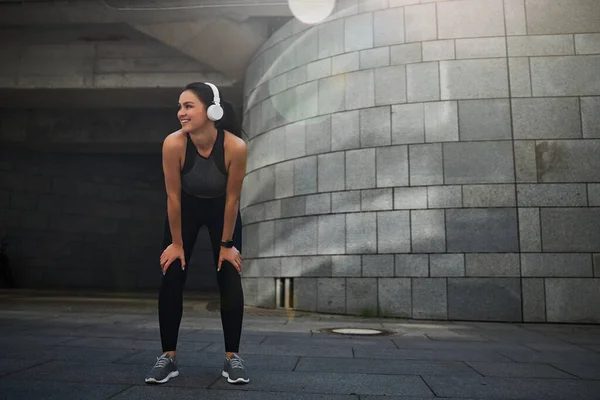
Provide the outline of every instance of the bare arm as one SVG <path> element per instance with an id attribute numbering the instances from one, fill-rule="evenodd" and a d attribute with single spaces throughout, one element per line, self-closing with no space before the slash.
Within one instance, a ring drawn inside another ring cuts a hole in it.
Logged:
<path id="1" fill-rule="evenodd" d="M 231 240 L 234 232 L 239 207 L 239 203 L 243 180 L 246 173 L 247 151 L 246 144 L 241 140 L 232 141 L 231 152 L 232 156 L 228 172 L 228 179 L 226 193 L 226 202 L 224 216 L 224 221 L 222 241 Z"/>
<path id="2" fill-rule="evenodd" d="M 165 179 L 165 184 L 167 195 L 167 210 L 173 245 L 183 246 L 182 240 L 181 223 L 181 192 L 180 169 L 180 149 L 175 137 L 171 135 L 164 140 L 163 147 L 163 168 Z"/>

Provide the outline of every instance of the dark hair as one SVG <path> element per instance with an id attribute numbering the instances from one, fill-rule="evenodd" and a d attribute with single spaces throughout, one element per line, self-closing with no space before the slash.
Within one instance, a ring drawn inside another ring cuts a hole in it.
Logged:
<path id="1" fill-rule="evenodd" d="M 220 103 L 223 110 L 224 111 L 223 116 L 219 121 L 215 121 L 215 126 L 228 131 L 241 138 L 242 138 L 243 131 L 240 123 L 237 118 L 233 105 L 223 99 L 222 95 L 219 90 L 220 99 Z M 195 82 L 187 84 L 182 91 L 192 91 L 204 104 L 207 109 L 213 102 L 214 96 L 212 89 L 206 84 L 202 82 Z"/>

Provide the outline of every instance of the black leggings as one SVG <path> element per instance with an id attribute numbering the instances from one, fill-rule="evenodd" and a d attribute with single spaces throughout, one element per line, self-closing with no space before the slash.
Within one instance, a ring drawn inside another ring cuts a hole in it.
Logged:
<path id="1" fill-rule="evenodd" d="M 182 191 L 181 200 L 181 211 L 182 237 L 186 266 L 185 270 L 181 270 L 181 262 L 178 258 L 170 265 L 162 279 L 159 297 L 159 320 L 163 352 L 175 351 L 183 309 L 183 292 L 190 260 L 199 230 L 205 223 L 208 227 L 216 269 L 218 261 L 222 236 L 225 201 L 225 197 L 211 199 L 199 198 L 189 195 Z M 226 352 L 238 352 L 241 333 L 244 307 L 244 299 L 240 275 L 231 263 L 224 261 L 221 269 L 217 274 L 217 279 L 220 291 L 221 307 L 221 316 Z M 233 235 L 234 246 L 242 253 L 242 223 L 239 210 Z M 163 249 L 172 243 L 169 223 L 167 217 L 163 243 Z"/>

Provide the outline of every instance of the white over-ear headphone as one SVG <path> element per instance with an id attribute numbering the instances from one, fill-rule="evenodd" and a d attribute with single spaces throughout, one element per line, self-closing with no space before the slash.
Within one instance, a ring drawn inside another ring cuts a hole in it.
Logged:
<path id="1" fill-rule="evenodd" d="M 211 88 L 213 92 L 213 104 L 210 105 L 207 110 L 207 117 L 212 121 L 216 121 L 220 120 L 223 116 L 224 112 L 220 104 L 220 99 L 219 92 L 216 86 L 211 83 L 206 82 L 204 83 Z"/>

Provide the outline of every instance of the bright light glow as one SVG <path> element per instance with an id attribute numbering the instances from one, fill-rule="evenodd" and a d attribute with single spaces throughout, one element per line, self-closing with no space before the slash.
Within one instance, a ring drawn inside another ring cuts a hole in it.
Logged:
<path id="1" fill-rule="evenodd" d="M 324 21 L 333 11 L 335 4 L 335 0 L 288 0 L 290 10 L 297 19 L 306 24 L 315 24 Z"/>

